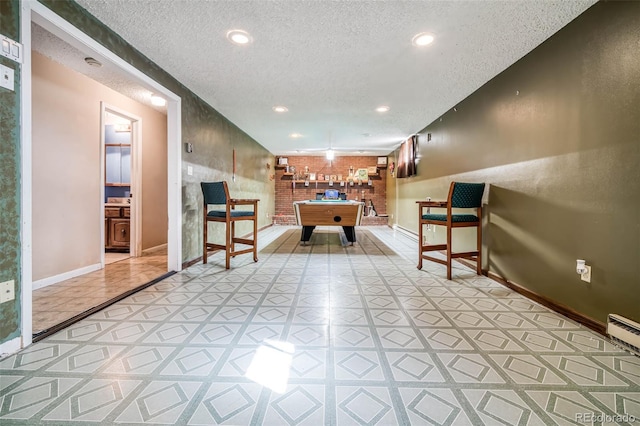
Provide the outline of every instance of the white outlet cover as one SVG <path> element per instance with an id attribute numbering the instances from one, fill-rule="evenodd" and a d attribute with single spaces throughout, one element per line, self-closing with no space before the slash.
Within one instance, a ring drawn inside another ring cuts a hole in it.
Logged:
<path id="1" fill-rule="evenodd" d="M 14 70 L 11 68 L 0 64 L 0 87 L 3 87 L 12 91 L 14 91 Z"/>
<path id="2" fill-rule="evenodd" d="M 0 283 L 0 303 L 8 302 L 15 299 L 15 287 L 14 280 L 4 282 Z"/>
<path id="3" fill-rule="evenodd" d="M 587 265 L 585 265 L 586 270 L 585 272 L 581 274 L 581 280 L 586 282 L 590 283 L 591 279 L 591 266 Z"/>

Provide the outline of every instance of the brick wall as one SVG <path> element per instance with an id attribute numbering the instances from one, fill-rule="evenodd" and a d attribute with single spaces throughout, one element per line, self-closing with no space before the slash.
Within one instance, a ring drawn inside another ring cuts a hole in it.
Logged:
<path id="1" fill-rule="evenodd" d="M 376 165 L 377 156 L 354 156 L 336 157 L 331 163 L 323 156 L 288 156 L 288 166 L 295 166 L 297 172 L 302 176 L 306 165 L 311 173 L 326 175 L 342 175 L 346 185 L 341 187 L 339 181 L 330 186 L 328 181 L 318 182 L 310 182 L 308 188 L 301 182 L 297 182 L 294 189 L 292 176 L 285 175 L 286 169 L 277 166 L 275 180 L 275 207 L 274 224 L 295 224 L 293 202 L 303 200 L 316 199 L 316 193 L 323 192 L 327 189 L 336 189 L 347 194 L 347 199 L 365 201 L 367 207 L 371 200 L 377 215 L 386 214 L 386 182 L 388 169 L 378 169 L 378 176 L 370 176 L 372 185 L 368 185 L 366 181 L 360 184 L 356 181 L 352 187 L 346 182 L 351 165 L 355 170 Z M 386 224 L 386 218 L 379 218 L 369 221 L 376 224 Z"/>

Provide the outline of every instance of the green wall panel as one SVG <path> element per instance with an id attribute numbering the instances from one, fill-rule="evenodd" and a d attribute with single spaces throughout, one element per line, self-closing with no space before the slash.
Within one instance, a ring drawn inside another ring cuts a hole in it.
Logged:
<path id="1" fill-rule="evenodd" d="M 15 280 L 15 300 L 0 304 L 0 343 L 19 336 L 20 332 L 21 304 L 21 285 L 20 267 L 21 259 L 20 220 L 20 98 L 17 91 L 10 91 L 4 88 L 0 88 L 0 269 L 0 282 Z M 1 0 L 0 5 L 0 33 L 15 40 L 20 42 L 19 25 L 19 0 Z M 20 66 L 16 62 L 0 56 L 0 64 L 14 69 L 15 88 L 19 87 L 21 79 Z"/>

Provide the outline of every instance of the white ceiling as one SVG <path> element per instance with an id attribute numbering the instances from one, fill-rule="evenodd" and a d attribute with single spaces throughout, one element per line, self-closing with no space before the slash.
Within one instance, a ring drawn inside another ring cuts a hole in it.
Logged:
<path id="1" fill-rule="evenodd" d="M 69 44 L 40 26 L 32 22 L 31 27 L 32 49 L 45 56 L 114 90 L 138 102 L 165 114 L 167 108 L 156 106 L 151 103 L 151 92 L 132 81 L 128 75 L 115 66 L 105 63 L 101 67 L 90 66 L 84 61 L 88 54 Z"/>
<path id="2" fill-rule="evenodd" d="M 561 28 L 593 4 L 596 0 L 486 1 L 415 1 L 393 0 L 380 1 L 208 0 L 171 1 L 151 0 L 75 0 L 82 6 L 274 154 L 289 154 L 304 150 L 333 148 L 375 154 L 388 153 L 408 136 L 422 129 Z M 242 29 L 250 33 L 254 42 L 244 46 L 233 45 L 225 37 L 230 29 Z M 412 37 L 419 32 L 431 32 L 436 40 L 431 46 L 417 48 L 411 44 Z M 388 105 L 392 109 L 383 115 L 374 111 L 378 105 Z M 282 104 L 290 110 L 278 115 L 271 108 Z M 304 135 L 296 140 L 289 136 L 292 132 Z"/>

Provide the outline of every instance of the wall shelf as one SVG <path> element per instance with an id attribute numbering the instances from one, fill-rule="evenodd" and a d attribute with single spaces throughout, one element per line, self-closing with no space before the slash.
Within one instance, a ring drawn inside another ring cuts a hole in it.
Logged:
<path id="1" fill-rule="evenodd" d="M 308 180 L 309 183 L 328 183 L 331 181 L 319 180 Z M 303 183 L 308 181 L 306 180 L 296 180 L 293 182 L 298 183 Z M 336 182 L 339 186 L 339 182 L 333 181 L 334 185 L 336 185 Z"/>
<path id="2" fill-rule="evenodd" d="M 309 181 L 303 180 L 295 180 L 291 182 L 297 183 L 301 183 L 304 184 L 305 182 L 314 183 L 325 183 L 329 185 L 330 181 L 322 180 L 307 180 Z M 340 186 L 340 181 L 333 181 L 333 185 L 336 186 Z M 346 181 L 342 181 L 345 182 L 345 186 L 349 186 L 350 184 Z M 358 182 L 354 182 L 354 186 L 358 186 Z M 366 185 L 366 181 L 362 181 L 362 185 Z"/>
<path id="3" fill-rule="evenodd" d="M 340 182 L 336 181 L 333 182 L 333 185 L 328 185 L 330 181 L 325 181 L 311 180 L 307 181 L 303 180 L 292 180 L 292 190 L 310 188 L 314 188 L 316 189 L 323 186 L 323 184 L 327 184 L 326 186 L 330 188 L 346 190 L 350 188 L 354 189 L 357 188 L 362 188 L 364 191 L 364 188 L 372 189 L 375 186 L 369 185 L 367 181 L 363 181 L 362 183 L 354 182 L 352 186 L 350 183 L 345 181 L 343 186 L 340 185 Z M 305 185 L 306 181 L 310 184 Z"/>
<path id="4" fill-rule="evenodd" d="M 383 174 L 379 172 L 375 173 L 371 173 L 367 175 L 370 179 L 372 177 L 375 178 L 379 177 Z M 289 172 L 282 172 L 281 175 L 283 177 L 288 177 L 293 176 L 297 173 Z M 325 179 L 321 180 L 315 179 L 313 180 L 309 180 L 309 182 L 329 182 L 329 181 Z M 274 167 L 277 169 L 284 169 L 287 167 L 285 166 L 280 166 L 278 165 Z M 306 180 L 302 179 L 297 179 L 296 182 L 303 182 Z M 340 180 L 335 180 L 332 182 L 340 182 Z M 348 181 L 344 179 L 342 181 L 346 182 Z M 299 177 L 302 174 L 298 173 Z M 365 182 L 367 181 L 362 181 Z"/>

